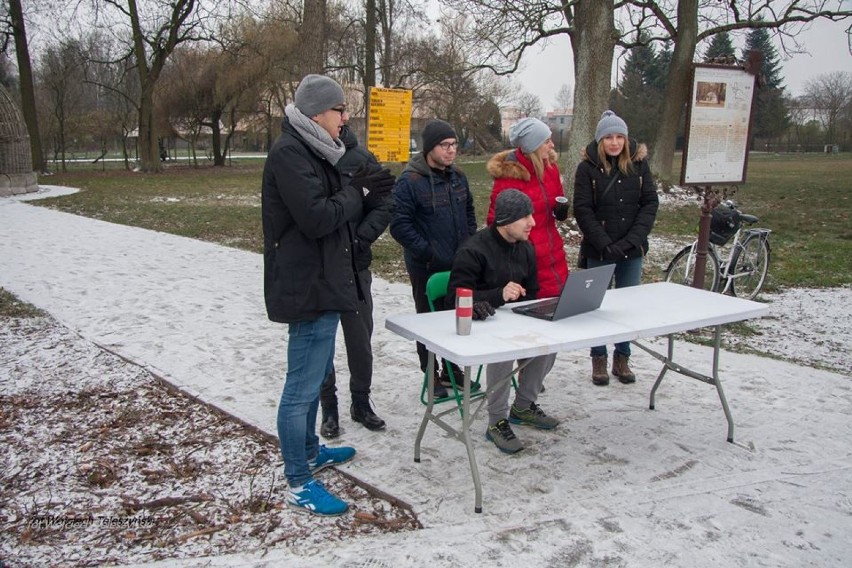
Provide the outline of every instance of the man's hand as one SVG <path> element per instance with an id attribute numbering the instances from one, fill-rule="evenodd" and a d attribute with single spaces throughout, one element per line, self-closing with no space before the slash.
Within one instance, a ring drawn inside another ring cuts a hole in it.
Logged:
<path id="1" fill-rule="evenodd" d="M 495 314 L 495 310 L 493 306 L 487 301 L 479 301 L 473 303 L 472 312 L 473 310 L 472 319 L 479 321 L 484 320 L 488 317 Z"/>
<path id="2" fill-rule="evenodd" d="M 395 181 L 389 169 L 374 165 L 366 164 L 352 175 L 351 185 L 360 192 L 366 208 L 371 209 L 380 204 L 393 188 Z"/>
<path id="3" fill-rule="evenodd" d="M 508 302 L 510 301 L 514 301 L 521 297 L 526 295 L 526 291 L 524 287 L 514 282 L 509 282 L 503 289 L 502 293 L 504 301 Z"/>

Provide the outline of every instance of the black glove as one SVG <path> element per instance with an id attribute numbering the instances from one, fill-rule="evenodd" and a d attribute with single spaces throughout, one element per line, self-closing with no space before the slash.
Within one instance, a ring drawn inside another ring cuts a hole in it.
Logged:
<path id="1" fill-rule="evenodd" d="M 381 167 L 375 164 L 367 163 L 352 175 L 351 185 L 361 194 L 366 208 L 371 209 L 383 201 L 393 188 L 395 180 L 391 174 L 389 169 Z"/>
<path id="2" fill-rule="evenodd" d="M 570 206 L 566 198 L 563 197 L 564 201 L 562 201 L 558 198 L 554 205 L 553 212 L 553 216 L 559 221 L 564 221 L 568 218 Z"/>
<path id="3" fill-rule="evenodd" d="M 617 242 L 609 245 L 605 248 L 603 256 L 604 256 L 604 260 L 617 261 L 624 260 L 626 257 L 625 251 L 621 242 Z"/>
<path id="4" fill-rule="evenodd" d="M 473 303 L 472 309 L 473 313 L 471 319 L 479 321 L 484 320 L 488 317 L 495 314 L 495 308 L 487 301 L 479 301 Z"/>

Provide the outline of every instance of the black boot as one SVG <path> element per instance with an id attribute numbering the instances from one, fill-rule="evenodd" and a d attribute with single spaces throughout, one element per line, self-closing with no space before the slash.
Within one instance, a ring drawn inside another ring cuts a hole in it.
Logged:
<path id="1" fill-rule="evenodd" d="M 361 423 L 367 429 L 373 431 L 379 431 L 384 430 L 386 425 L 384 421 L 373 412 L 368 398 L 354 398 L 350 410 L 351 419 L 355 422 Z"/>
<path id="2" fill-rule="evenodd" d="M 338 408 L 335 406 L 330 408 L 323 407 L 322 412 L 322 420 L 320 430 L 320 434 L 323 438 L 330 439 L 337 438 L 340 434 Z"/>

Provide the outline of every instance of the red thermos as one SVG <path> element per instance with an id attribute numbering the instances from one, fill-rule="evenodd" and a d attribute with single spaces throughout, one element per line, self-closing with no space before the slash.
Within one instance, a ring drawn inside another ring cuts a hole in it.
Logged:
<path id="1" fill-rule="evenodd" d="M 472 307 L 473 303 L 472 296 L 472 290 L 465 288 L 457 288 L 456 293 L 456 329 L 458 335 L 469 335 L 471 331 L 472 319 Z"/>

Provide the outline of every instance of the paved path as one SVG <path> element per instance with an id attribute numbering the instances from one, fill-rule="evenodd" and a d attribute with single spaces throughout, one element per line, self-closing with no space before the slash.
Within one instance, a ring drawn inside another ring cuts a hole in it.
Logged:
<path id="1" fill-rule="evenodd" d="M 737 427 L 737 444 L 725 443 L 725 421 L 713 389 L 696 381 L 668 379 L 658 393 L 657 412 L 647 410 L 647 390 L 658 366 L 650 357 L 635 356 L 638 384 L 596 389 L 587 379 L 589 360 L 583 353 L 561 354 L 540 403 L 564 422 L 552 434 L 518 429 L 528 449 L 512 457 L 501 455 L 476 432 L 478 460 L 483 477 L 485 513 L 474 516 L 471 483 L 462 446 L 431 428 L 424 441 L 423 463 L 412 463 L 413 436 L 419 422 L 418 381 L 413 346 L 384 330 L 384 315 L 413 309 L 407 286 L 377 280 L 374 402 L 389 426 L 385 434 L 370 433 L 344 419 L 344 441 L 358 447 L 360 457 L 346 470 L 412 504 L 427 528 L 414 533 L 341 543 L 315 550 L 284 550 L 166 564 L 186 566 L 405 566 L 512 565 L 528 562 L 541 566 L 807 566 L 843 566 L 852 555 L 852 385 L 847 377 L 752 356 L 725 353 L 720 366 Z M 3 198 L 0 202 L 0 286 L 47 311 L 78 333 L 147 367 L 182 388 L 273 434 L 275 411 L 284 372 L 285 328 L 266 321 L 262 303 L 260 256 L 189 239 L 87 219 Z M 708 349 L 688 344 L 681 349 L 687 365 L 707 361 Z M 473 428 L 485 429 L 481 415 Z"/>

